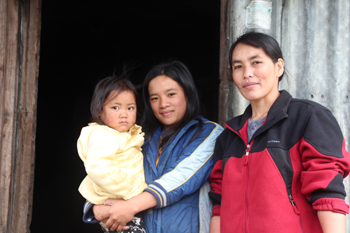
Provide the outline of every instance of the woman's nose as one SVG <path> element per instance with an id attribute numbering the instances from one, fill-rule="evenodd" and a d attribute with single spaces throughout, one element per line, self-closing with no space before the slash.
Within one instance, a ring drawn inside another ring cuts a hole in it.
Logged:
<path id="1" fill-rule="evenodd" d="M 160 108 L 164 108 L 168 106 L 169 106 L 169 104 L 167 100 L 161 100 L 160 103 Z"/>
<path id="2" fill-rule="evenodd" d="M 250 67 L 244 67 L 244 71 L 243 69 L 244 73 L 243 74 L 245 79 L 247 79 L 253 77 L 252 70 L 251 71 Z"/>

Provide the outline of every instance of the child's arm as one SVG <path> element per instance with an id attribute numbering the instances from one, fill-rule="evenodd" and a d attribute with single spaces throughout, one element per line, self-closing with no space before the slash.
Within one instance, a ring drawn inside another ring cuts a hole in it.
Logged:
<path id="1" fill-rule="evenodd" d="M 337 213 L 330 211 L 318 211 L 317 213 L 322 229 L 324 233 L 345 233 L 346 227 L 346 218 L 344 214 Z"/>

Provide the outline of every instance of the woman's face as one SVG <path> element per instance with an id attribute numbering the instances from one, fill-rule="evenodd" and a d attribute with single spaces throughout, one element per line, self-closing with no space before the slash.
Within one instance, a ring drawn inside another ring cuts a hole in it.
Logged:
<path id="1" fill-rule="evenodd" d="M 279 59 L 275 64 L 272 60 L 264 51 L 262 48 L 256 48 L 252 46 L 240 43 L 233 49 L 232 58 L 232 75 L 235 83 L 243 97 L 250 101 L 270 100 L 274 101 L 279 95 L 278 87 L 279 77 L 283 74 L 284 68 L 284 63 L 282 59 Z"/>
<path id="2" fill-rule="evenodd" d="M 187 100 L 182 87 L 173 79 L 165 75 L 161 75 L 151 80 L 148 87 L 150 102 L 151 107 L 155 116 L 163 125 L 165 130 L 166 130 L 175 126 L 181 121 L 185 114 L 187 106 Z"/>

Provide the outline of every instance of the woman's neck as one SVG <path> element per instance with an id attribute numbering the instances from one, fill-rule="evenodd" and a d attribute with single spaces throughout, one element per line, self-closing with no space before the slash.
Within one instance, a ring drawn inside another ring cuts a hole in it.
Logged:
<path id="1" fill-rule="evenodd" d="M 269 98 L 265 98 L 257 100 L 251 101 L 250 101 L 252 109 L 252 113 L 251 120 L 261 119 L 267 115 L 269 110 L 280 94 L 279 91 L 276 93 L 273 94 L 275 95 L 270 95 Z"/>

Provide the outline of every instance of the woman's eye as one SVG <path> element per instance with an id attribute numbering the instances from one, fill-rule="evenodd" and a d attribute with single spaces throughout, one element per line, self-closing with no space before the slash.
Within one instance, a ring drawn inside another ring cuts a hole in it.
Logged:
<path id="1" fill-rule="evenodd" d="M 259 64 L 263 62 L 260 61 L 254 61 L 253 64 Z"/>
<path id="2" fill-rule="evenodd" d="M 170 97 L 175 95 L 175 93 L 169 93 L 168 96 Z"/>
<path id="3" fill-rule="evenodd" d="M 117 106 L 112 107 L 113 109 L 118 110 L 120 108 Z"/>
<path id="4" fill-rule="evenodd" d="M 128 107 L 128 111 L 129 109 L 130 111 L 136 109 L 133 107 Z"/>
<path id="5" fill-rule="evenodd" d="M 159 99 L 157 97 L 154 97 L 150 98 L 150 101 L 153 101 Z"/>
<path id="6" fill-rule="evenodd" d="M 234 65 L 234 70 L 238 69 L 242 67 L 241 65 L 236 65 L 235 67 Z"/>

